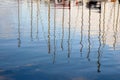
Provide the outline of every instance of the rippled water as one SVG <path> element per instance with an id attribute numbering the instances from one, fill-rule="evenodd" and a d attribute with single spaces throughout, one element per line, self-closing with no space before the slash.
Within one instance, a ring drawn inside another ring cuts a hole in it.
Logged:
<path id="1" fill-rule="evenodd" d="M 71 6 L 69 9 L 69 6 L 63 7 L 60 5 L 55 6 L 53 2 L 50 3 L 50 6 L 47 2 L 38 0 L 33 0 L 32 2 L 29 0 L 19 0 L 21 1 L 13 0 L 0 0 L 0 80 L 119 80 L 120 78 L 120 39 L 120 16 L 119 11 L 120 5 L 118 5 L 118 2 L 114 3 L 110 2 L 101 2 L 101 12 L 97 9 L 90 9 L 86 8 L 86 4 L 84 2 L 83 6 L 76 6 L 74 1 L 71 2 Z"/>

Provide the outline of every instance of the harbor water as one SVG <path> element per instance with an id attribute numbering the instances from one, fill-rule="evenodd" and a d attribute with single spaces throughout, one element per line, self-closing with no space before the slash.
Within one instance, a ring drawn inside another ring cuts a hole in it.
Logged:
<path id="1" fill-rule="evenodd" d="M 77 4 L 74 0 L 64 6 L 60 4 L 56 3 L 52 1 L 36 0 L 0 0 L 0 80 L 119 80 L 120 78 L 120 5 L 118 1 L 114 2 L 108 1 L 103 1 L 98 3 L 95 7 L 88 5 L 87 1 Z"/>

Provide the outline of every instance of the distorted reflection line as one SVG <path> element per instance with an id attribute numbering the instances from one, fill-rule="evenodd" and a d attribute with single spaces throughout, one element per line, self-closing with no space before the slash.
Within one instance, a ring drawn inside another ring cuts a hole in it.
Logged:
<path id="1" fill-rule="evenodd" d="M 106 41 L 105 36 L 105 24 L 106 14 L 105 16 L 106 10 L 106 1 L 104 2 L 104 6 L 103 19 L 103 34 L 102 35 L 103 47 L 105 46 L 105 39 Z"/>
<path id="2" fill-rule="evenodd" d="M 33 31 L 32 33 L 33 25 L 33 0 L 31 0 L 31 39 L 33 42 Z"/>
<path id="3" fill-rule="evenodd" d="M 113 40 L 114 38 L 113 45 L 113 49 L 115 50 L 116 41 L 116 37 L 115 24 L 115 10 L 116 12 L 115 5 L 115 1 L 114 3 L 114 8 L 113 21 L 113 33 L 114 31 L 113 36 Z"/>
<path id="4" fill-rule="evenodd" d="M 109 29 L 109 25 L 112 19 L 111 20 L 112 16 L 114 5 L 113 5 L 110 11 L 111 11 L 110 14 L 107 25 L 107 32 L 108 32 L 110 28 Z"/>
<path id="5" fill-rule="evenodd" d="M 90 60 L 90 56 L 89 58 L 91 50 L 91 46 L 90 35 L 90 31 L 91 27 L 90 29 L 91 25 L 91 21 L 90 23 L 91 17 L 91 8 L 89 8 L 89 20 L 88 33 L 88 51 L 87 58 L 89 62 Z"/>
<path id="6" fill-rule="evenodd" d="M 79 13 L 79 6 L 77 9 L 77 13 L 75 23 L 75 29 L 74 27 L 73 37 L 75 37 L 76 29 L 78 25 L 78 21 Z"/>
<path id="7" fill-rule="evenodd" d="M 37 15 L 37 32 L 35 33 L 37 33 L 36 37 L 39 41 L 38 32 L 39 34 L 39 0 L 37 0 L 37 10 L 36 8 L 37 12 L 36 11 Z"/>
<path id="8" fill-rule="evenodd" d="M 70 47 L 70 39 L 71 31 L 70 33 L 71 29 L 71 11 L 70 13 L 71 10 L 69 8 L 69 26 L 68 39 L 68 58 L 70 58 L 70 50 L 71 52 Z"/>
<path id="9" fill-rule="evenodd" d="M 42 27 L 42 31 L 45 42 L 46 40 L 46 45 L 48 45 L 47 40 L 45 34 L 44 26 L 45 27 L 43 24 L 43 22 L 41 14 L 40 13 L 42 12 L 39 13 L 41 25 Z"/>
<path id="10" fill-rule="evenodd" d="M 97 62 L 98 66 L 96 67 L 98 67 L 97 71 L 100 72 L 101 72 L 100 69 L 101 63 L 100 62 L 100 58 L 101 54 L 100 56 L 101 52 L 101 12 L 99 16 L 100 17 L 99 20 L 99 34 L 98 38 L 99 42 L 98 53 L 98 58 Z"/>
<path id="11" fill-rule="evenodd" d="M 20 38 L 21 36 L 20 31 L 21 33 L 20 28 L 20 1 L 18 0 L 18 47 L 21 47 L 21 39 Z"/>
<path id="12" fill-rule="evenodd" d="M 61 46 L 63 52 L 63 45 L 64 33 L 64 7 L 63 5 L 63 9 L 62 20 L 62 33 Z"/>
<path id="13" fill-rule="evenodd" d="M 51 51 L 51 47 L 50 34 L 50 1 L 48 1 L 48 53 L 52 52 Z"/>
<path id="14" fill-rule="evenodd" d="M 119 4 L 118 6 L 117 12 L 116 25 L 114 31 L 114 35 L 113 36 L 114 38 L 113 47 L 115 51 L 117 39 L 117 31 L 118 25 L 119 13 Z"/>
<path id="15" fill-rule="evenodd" d="M 81 45 L 80 52 L 82 57 L 82 52 L 83 46 L 82 42 L 83 38 L 83 21 L 84 23 L 83 18 L 84 20 L 83 15 L 84 17 L 83 12 L 83 7 L 82 5 L 82 9 L 81 22 L 81 32 L 80 45 Z"/>
<path id="16" fill-rule="evenodd" d="M 113 5 L 114 5 L 114 9 L 113 13 L 114 11 L 113 20 L 113 31 L 115 28 L 114 29 L 115 25 L 115 10 L 116 12 L 115 5 L 115 1 Z"/>
<path id="17" fill-rule="evenodd" d="M 119 21 L 118 23 L 119 19 L 119 9 L 120 5 L 118 5 L 117 15 L 116 24 L 116 30 L 117 32 L 118 25 Z"/>
<path id="18" fill-rule="evenodd" d="M 54 8 L 54 52 L 53 61 L 53 65 L 55 63 L 56 51 L 56 8 Z"/>

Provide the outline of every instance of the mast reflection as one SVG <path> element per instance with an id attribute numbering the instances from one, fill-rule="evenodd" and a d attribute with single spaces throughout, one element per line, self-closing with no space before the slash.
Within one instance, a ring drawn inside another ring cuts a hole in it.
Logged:
<path id="1" fill-rule="evenodd" d="M 18 0 L 18 47 L 21 47 L 21 41 L 20 36 L 21 38 L 20 29 L 20 1 Z"/>
<path id="2" fill-rule="evenodd" d="M 39 34 L 39 12 L 40 14 L 39 7 L 39 0 L 37 0 L 37 13 L 36 11 L 37 15 L 37 30 L 36 34 L 37 33 L 36 37 L 39 41 L 38 32 Z"/>
<path id="3" fill-rule="evenodd" d="M 32 33 L 33 25 L 33 0 L 31 0 L 31 40 L 33 40 L 33 31 Z"/>
<path id="4" fill-rule="evenodd" d="M 96 67 L 98 67 L 97 72 L 101 72 L 100 69 L 101 63 L 100 62 L 100 58 L 101 54 L 100 56 L 101 52 L 101 14 L 100 12 L 99 19 L 99 37 L 98 35 L 99 45 L 97 53 L 98 51 L 98 57 L 96 58 L 98 58 L 97 62 L 98 66 Z"/>
<path id="5" fill-rule="evenodd" d="M 104 1 L 104 6 L 103 19 L 103 34 L 102 35 L 103 47 L 105 46 L 105 20 L 106 14 L 105 16 L 106 12 L 106 1 Z"/>
<path id="6" fill-rule="evenodd" d="M 113 11 L 114 5 L 113 6 L 110 10 L 111 11 L 110 14 L 107 25 L 107 30 L 106 30 L 108 33 L 109 29 L 109 25 L 111 21 Z"/>
<path id="7" fill-rule="evenodd" d="M 50 40 L 50 0 L 48 0 L 48 53 L 52 52 L 51 51 L 51 47 Z"/>
<path id="8" fill-rule="evenodd" d="M 71 32 L 70 34 L 71 29 L 70 31 L 71 27 L 71 11 L 70 13 L 71 10 L 69 8 L 69 26 L 68 39 L 68 58 L 70 58 L 70 36 Z"/>
<path id="9" fill-rule="evenodd" d="M 118 25 L 119 21 L 118 23 L 119 19 L 119 9 L 120 5 L 118 5 L 117 10 L 116 23 L 114 30 L 114 36 L 113 34 L 114 40 L 113 45 L 114 51 L 116 47 L 117 37 L 117 33 L 118 29 L 117 31 L 118 27 Z"/>
<path id="10" fill-rule="evenodd" d="M 54 8 L 54 54 L 53 61 L 53 65 L 55 63 L 56 51 L 56 8 Z"/>
<path id="11" fill-rule="evenodd" d="M 83 43 L 82 45 L 83 35 L 83 15 L 84 17 L 83 13 L 84 15 L 83 11 L 83 7 L 82 5 L 82 9 L 81 22 L 81 32 L 80 45 L 81 45 L 80 52 L 82 56 Z"/>
<path id="12" fill-rule="evenodd" d="M 61 47 L 63 51 L 63 46 L 64 34 L 64 7 L 63 5 L 63 9 L 62 20 L 62 34 Z"/>
<path id="13" fill-rule="evenodd" d="M 90 38 L 90 31 L 91 21 L 90 23 L 91 17 L 91 8 L 89 8 L 89 20 L 88 33 L 88 51 L 87 58 L 89 62 L 90 60 L 90 56 L 89 58 L 90 54 L 91 45 Z"/>

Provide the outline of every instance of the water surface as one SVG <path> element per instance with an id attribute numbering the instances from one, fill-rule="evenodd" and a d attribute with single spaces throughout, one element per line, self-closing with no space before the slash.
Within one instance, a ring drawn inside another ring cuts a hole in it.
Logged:
<path id="1" fill-rule="evenodd" d="M 120 6 L 118 2 L 114 3 L 110 2 L 101 2 L 101 10 L 94 8 L 90 9 L 86 7 L 86 3 L 84 2 L 83 6 L 79 5 L 76 5 L 74 1 L 71 2 L 71 7 L 67 6 L 63 7 L 62 5 L 56 5 L 56 7 L 52 1 L 49 5 L 46 1 L 35 0 L 31 1 L 32 0 L 0 0 L 0 80 L 118 80 L 120 77 L 120 38 L 120 19 L 119 10 Z"/>

